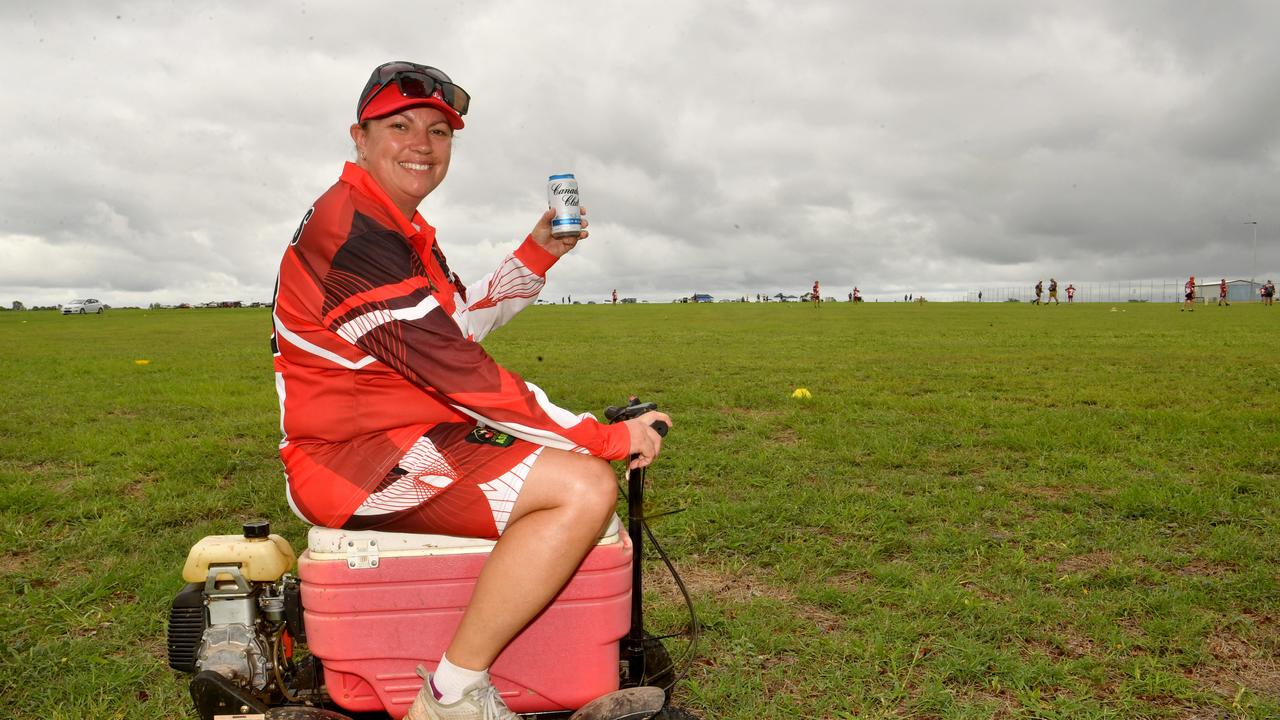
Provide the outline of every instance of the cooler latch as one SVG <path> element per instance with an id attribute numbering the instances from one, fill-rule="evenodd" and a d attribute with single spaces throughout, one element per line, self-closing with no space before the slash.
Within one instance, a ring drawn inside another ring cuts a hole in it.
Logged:
<path id="1" fill-rule="evenodd" d="M 379 557 L 376 539 L 353 539 L 349 538 L 346 542 L 346 551 L 349 569 L 367 569 L 379 567 Z"/>

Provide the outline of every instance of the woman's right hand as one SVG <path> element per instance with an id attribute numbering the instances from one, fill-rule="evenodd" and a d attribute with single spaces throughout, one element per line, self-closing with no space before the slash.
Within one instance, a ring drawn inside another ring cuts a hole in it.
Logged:
<path id="1" fill-rule="evenodd" d="M 589 224 L 586 215 L 586 207 L 580 208 L 581 232 L 575 235 L 564 235 L 556 236 L 551 234 L 552 224 L 555 214 L 554 209 L 548 208 L 539 219 L 530 233 L 535 242 L 552 255 L 559 258 L 571 251 L 577 243 L 589 236 L 587 228 Z"/>
<path id="2" fill-rule="evenodd" d="M 674 426 L 671 419 L 666 413 L 651 411 L 625 422 L 631 436 L 630 452 L 633 457 L 628 466 L 629 469 L 642 468 L 648 466 L 660 454 L 663 437 L 652 427 L 653 422 L 662 421 L 669 427 Z"/>

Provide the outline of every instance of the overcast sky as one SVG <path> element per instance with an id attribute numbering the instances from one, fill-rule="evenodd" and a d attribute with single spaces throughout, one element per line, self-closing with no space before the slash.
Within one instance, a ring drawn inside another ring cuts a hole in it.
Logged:
<path id="1" fill-rule="evenodd" d="M 303 214 L 353 156 L 348 132 L 357 95 L 374 65 L 397 58 L 434 65 L 448 72 L 474 98 L 445 183 L 420 207 L 464 280 L 486 273 L 526 234 L 544 206 L 547 174 L 575 171 L 592 220 L 591 237 L 552 270 L 544 298 L 604 299 L 610 291 L 659 301 L 703 291 L 720 296 L 803 291 L 820 278 L 826 294 L 843 296 L 857 284 L 870 299 L 1033 283 L 1053 275 L 1064 283 L 1143 278 L 1280 276 L 1280 2 L 888 2 L 735 0 L 722 2 L 255 2 L 229 3 L 8 1 L 1 3 L 0 86 L 0 303 L 50 304 L 92 295 L 114 305 L 268 299 L 282 252 Z"/>

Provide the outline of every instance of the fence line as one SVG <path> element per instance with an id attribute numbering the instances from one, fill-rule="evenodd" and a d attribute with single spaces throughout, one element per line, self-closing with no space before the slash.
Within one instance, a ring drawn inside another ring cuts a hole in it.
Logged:
<path id="1" fill-rule="evenodd" d="M 1067 303 L 1066 286 L 1071 284 L 1075 286 L 1074 302 L 1179 302 L 1183 300 L 1185 280 L 1135 280 L 1071 283 L 1058 283 L 1058 302 Z M 1009 287 L 980 288 L 969 292 L 962 298 L 966 301 L 977 302 L 1005 302 L 1013 300 L 1030 303 L 1035 300 L 1034 284 Z M 1229 300 L 1233 302 L 1257 300 L 1260 284 L 1247 281 L 1230 281 L 1229 286 Z M 1219 293 L 1219 284 L 1214 282 L 1197 285 L 1197 296 L 1216 301 Z M 1047 283 L 1041 301 L 1050 301 Z"/>

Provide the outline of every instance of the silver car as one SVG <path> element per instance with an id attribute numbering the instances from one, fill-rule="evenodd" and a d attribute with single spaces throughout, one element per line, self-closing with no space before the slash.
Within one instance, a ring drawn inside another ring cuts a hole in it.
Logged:
<path id="1" fill-rule="evenodd" d="M 101 301 L 94 299 L 76 299 L 63 305 L 61 311 L 62 315 L 75 314 L 84 314 L 91 313 L 102 314 L 105 308 Z"/>

